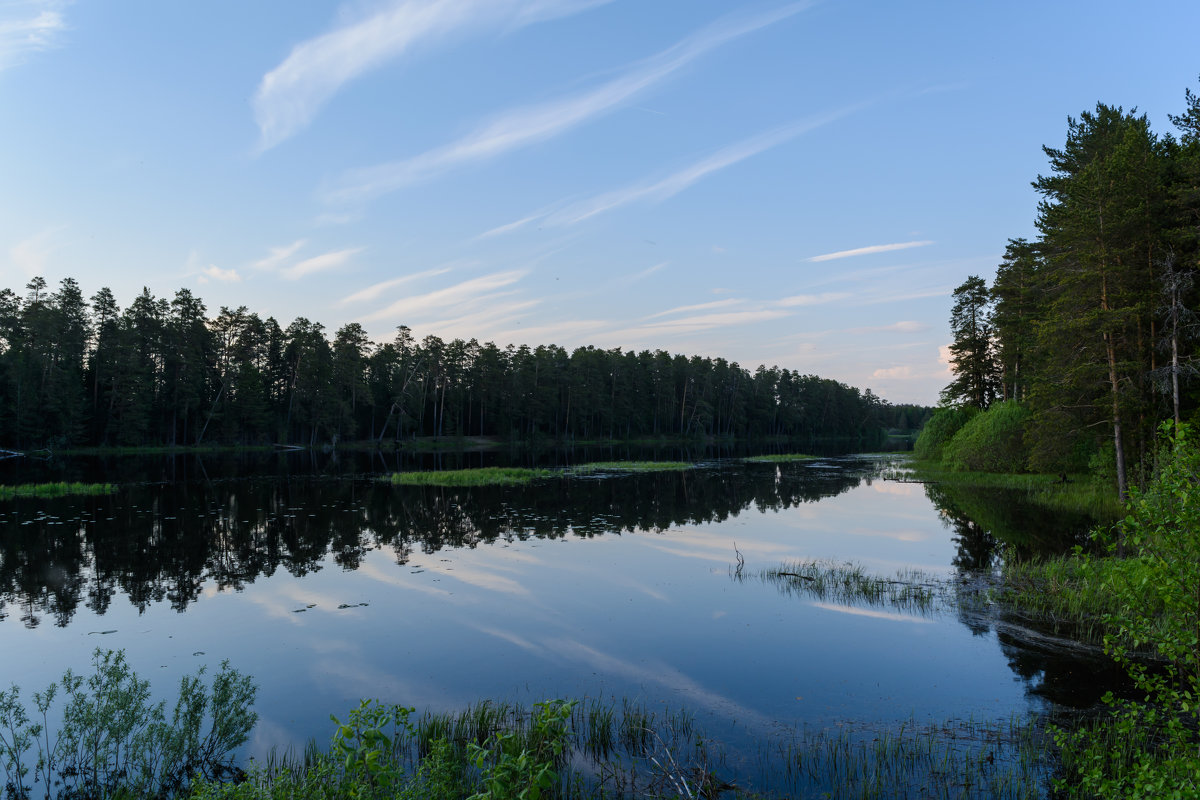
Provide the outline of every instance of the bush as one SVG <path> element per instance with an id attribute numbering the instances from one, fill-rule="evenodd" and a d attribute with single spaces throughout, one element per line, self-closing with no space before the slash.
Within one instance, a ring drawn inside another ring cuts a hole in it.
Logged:
<path id="1" fill-rule="evenodd" d="M 258 717 L 251 709 L 257 690 L 251 679 L 223 662 L 207 691 L 202 681 L 204 669 L 183 678 L 173 712 L 168 718 L 164 703 L 150 704 L 150 685 L 135 674 L 121 651 L 96 649 L 93 654 L 93 673 L 87 677 L 68 671 L 44 691 L 34 693 L 35 712 L 31 715 L 21 701 L 18 686 L 0 692 L 0 763 L 4 770 L 8 797 L 30 797 L 29 772 L 47 796 L 92 797 L 169 795 L 187 786 L 193 778 L 221 779 L 231 771 L 233 752 L 245 742 Z M 54 733 L 47 727 L 51 707 L 59 696 L 63 702 L 61 727 Z M 34 747 L 36 759 L 26 754 Z"/>
<path id="2" fill-rule="evenodd" d="M 1031 413 L 1014 399 L 994 404 L 986 411 L 973 417 L 965 423 L 944 447 L 942 459 L 945 464 L 953 469 L 988 472 L 1013 473 L 1024 471 L 1026 467 L 1026 457 L 1023 432 Z"/>
<path id="3" fill-rule="evenodd" d="M 968 421 L 979 413 L 978 409 L 972 406 L 939 408 L 924 426 L 914 445 L 914 453 L 918 459 L 932 461 L 942 461 L 944 449 L 954 436 Z"/>
<path id="4" fill-rule="evenodd" d="M 1086 796 L 1106 798 L 1179 798 L 1200 796 L 1200 534 L 1200 451 L 1184 427 L 1168 445 L 1160 458 L 1160 470 L 1144 492 L 1134 492 L 1118 534 L 1130 557 L 1108 557 L 1110 568 L 1094 570 L 1093 575 L 1112 610 L 1106 616 L 1105 650 L 1126 669 L 1142 696 L 1138 703 L 1107 697 L 1112 713 L 1095 727 L 1074 734 L 1058 733 L 1073 789 Z"/>

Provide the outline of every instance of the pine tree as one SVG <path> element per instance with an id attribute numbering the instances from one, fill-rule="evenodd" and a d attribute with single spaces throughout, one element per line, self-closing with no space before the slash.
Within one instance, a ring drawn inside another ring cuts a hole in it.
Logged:
<path id="1" fill-rule="evenodd" d="M 978 276 L 969 276 L 954 292 L 955 303 L 951 312 L 950 324 L 954 339 L 950 346 L 951 366 L 955 378 L 942 392 L 943 403 L 951 404 L 965 403 L 985 410 L 997 396 L 998 374 L 993 339 L 993 328 L 991 318 L 991 300 L 986 282 Z"/>

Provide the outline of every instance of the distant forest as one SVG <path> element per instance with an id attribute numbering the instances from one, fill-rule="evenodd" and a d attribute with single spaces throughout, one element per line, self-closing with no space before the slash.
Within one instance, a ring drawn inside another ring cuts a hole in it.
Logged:
<path id="1" fill-rule="evenodd" d="M 772 366 L 749 371 L 724 359 L 582 347 L 570 352 L 556 345 L 506 346 L 430 336 L 419 341 L 402 325 L 391 342 L 373 344 L 359 323 L 346 324 L 330 340 L 321 324 L 298 317 L 285 328 L 242 307 L 209 317 L 203 301 L 184 288 L 168 301 L 145 290 L 123 311 L 106 287 L 87 301 L 77 281 L 67 277 L 53 292 L 40 276 L 27 283 L 25 295 L 0 289 L 0 446 L 20 450 L 49 447 L 291 443 L 309 446 L 356 439 L 392 442 L 417 437 L 483 436 L 519 440 L 543 438 L 585 440 L 675 436 L 849 440 L 862 447 L 879 446 L 889 429 L 918 429 L 931 410 L 919 406 L 891 405 L 873 394 L 838 382 Z"/>

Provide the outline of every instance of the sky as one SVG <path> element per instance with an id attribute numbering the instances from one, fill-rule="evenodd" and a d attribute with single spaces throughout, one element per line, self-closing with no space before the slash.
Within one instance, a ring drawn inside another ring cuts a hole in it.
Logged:
<path id="1" fill-rule="evenodd" d="M 104 286 L 126 307 L 143 288 L 168 299 L 185 287 L 204 300 L 210 315 L 242 305 L 285 326 L 301 315 L 334 331 L 356 321 L 380 344 L 404 324 L 416 335 L 518 344 L 658 350 L 785 368 L 869 388 L 890 402 L 934 404 L 950 377 L 946 358 L 952 290 L 972 274 L 991 279 L 1009 238 L 1033 236 L 1038 197 L 1029 183 L 1047 169 L 1042 145 L 1062 146 L 1069 118 L 1102 102 L 1146 113 L 1159 135 L 1174 132 L 1167 116 L 1185 109 L 1184 89 L 1200 90 L 1196 0 L 1009 2 L 841 0 L 774 2 L 715 0 L 211 0 L 201 3 L 70 0 L 0 0 L 0 285 L 23 294 L 31 278 L 75 278 L 88 298 Z"/>

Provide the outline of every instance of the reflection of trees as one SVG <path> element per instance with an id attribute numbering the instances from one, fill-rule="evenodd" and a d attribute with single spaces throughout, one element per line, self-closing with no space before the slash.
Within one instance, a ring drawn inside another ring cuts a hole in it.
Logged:
<path id="1" fill-rule="evenodd" d="M 1049 510 L 1024 502 L 1020 492 L 930 483 L 924 489 L 945 524 L 952 532 L 958 549 L 953 562 L 958 571 L 956 611 L 959 620 L 977 636 L 995 631 L 999 645 L 1013 672 L 1022 679 L 1029 694 L 1069 708 L 1092 708 L 1108 690 L 1118 690 L 1129 684 L 1122 670 L 1097 648 L 1065 640 L 1005 607 L 981 602 L 981 592 L 994 585 L 1001 543 L 1006 544 L 1017 559 L 1060 553 L 1081 542 L 1097 521 L 1084 515 Z"/>
<path id="2" fill-rule="evenodd" d="M 127 487 L 114 496 L 13 501 L 0 521 L 0 616 L 15 612 L 31 628 L 48 615 L 65 627 L 80 604 L 102 615 L 119 592 L 140 610 L 164 601 L 180 612 L 196 599 L 206 583 L 233 590 L 280 569 L 299 576 L 320 569 L 328 556 L 343 569 L 356 569 L 368 551 L 388 545 L 404 564 L 413 552 L 433 553 L 448 547 L 471 547 L 501 539 L 588 537 L 623 531 L 652 531 L 724 520 L 749 508 L 779 510 L 846 492 L 877 471 L 877 462 L 847 460 L 837 464 L 731 465 L 687 471 L 597 477 L 553 478 L 525 486 L 460 488 L 400 487 L 368 479 L 301 477 L 185 481 Z"/>
<path id="3" fill-rule="evenodd" d="M 1097 524 L 1097 520 L 1087 515 L 1050 509 L 1026 502 L 1020 490 L 992 489 L 946 484 L 926 483 L 925 492 L 938 511 L 945 525 L 953 530 L 961 548 L 958 557 L 966 570 L 991 567 L 997 542 L 1008 545 L 1022 558 L 1034 555 L 1060 553 L 1086 540 L 1088 531 Z"/>

